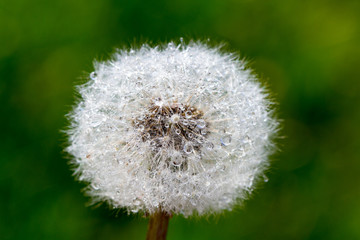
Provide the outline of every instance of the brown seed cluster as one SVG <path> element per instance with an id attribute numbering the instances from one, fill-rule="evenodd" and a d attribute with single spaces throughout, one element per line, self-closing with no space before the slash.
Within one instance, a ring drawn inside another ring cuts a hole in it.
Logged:
<path id="1" fill-rule="evenodd" d="M 140 131 L 142 141 L 149 142 L 154 152 L 172 149 L 182 152 L 184 154 L 190 154 L 195 151 L 198 152 L 206 137 L 208 124 L 203 118 L 203 112 L 192 106 L 175 102 L 168 104 L 164 104 L 161 99 L 158 98 L 150 104 L 148 111 L 144 116 L 139 117 L 133 121 L 133 126 Z"/>

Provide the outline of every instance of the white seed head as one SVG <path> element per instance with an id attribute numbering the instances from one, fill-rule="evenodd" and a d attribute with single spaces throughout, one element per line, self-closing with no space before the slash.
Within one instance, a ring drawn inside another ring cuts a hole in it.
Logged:
<path id="1" fill-rule="evenodd" d="M 141 212 L 152 213 L 159 209 L 171 213 L 185 215 L 215 213 L 232 207 L 246 198 L 253 189 L 255 182 L 268 166 L 268 156 L 272 147 L 271 140 L 277 130 L 277 123 L 272 116 L 271 106 L 263 87 L 258 83 L 255 75 L 238 59 L 231 54 L 224 54 L 218 49 L 212 49 L 200 43 L 194 43 L 177 45 L 171 42 L 164 48 L 143 46 L 139 49 L 119 52 L 115 54 L 112 60 L 95 63 L 95 70 L 90 76 L 89 82 L 79 88 L 82 99 L 70 115 L 72 123 L 69 133 L 70 146 L 66 150 L 74 156 L 75 173 L 81 181 L 88 183 L 87 191 L 95 202 L 105 201 L 115 208 L 125 208 L 130 212 Z"/>

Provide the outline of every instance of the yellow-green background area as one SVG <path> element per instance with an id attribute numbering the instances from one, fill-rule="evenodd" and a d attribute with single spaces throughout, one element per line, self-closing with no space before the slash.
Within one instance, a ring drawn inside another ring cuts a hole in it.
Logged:
<path id="1" fill-rule="evenodd" d="M 70 111 L 75 99 L 74 86 L 84 82 L 84 76 L 91 72 L 93 59 L 107 60 L 115 48 L 150 40 L 154 44 L 184 37 L 185 41 L 192 38 L 211 39 L 211 43 L 228 42 L 226 49 L 237 52 L 251 61 L 251 67 L 255 69 L 278 101 L 278 115 L 282 120 L 282 129 L 278 143 L 281 151 L 272 156 L 272 167 L 268 173 L 269 181 L 261 183 L 245 206 L 215 217 L 190 219 L 176 216 L 170 220 L 168 236 L 169 240 L 192 239 L 360 239 L 360 5 L 360 0 L 335 1 L 315 0 L 164 0 L 156 1 L 134 0 L 119 1 L 111 0 L 1 0 L 0 5 L 0 223 L 0 239 L 64 239 L 68 240 L 97 239 L 145 239 L 147 220 L 139 216 L 127 215 L 124 211 L 116 212 L 103 205 L 97 208 L 85 206 L 89 199 L 80 192 L 84 185 L 75 181 L 62 149 L 67 139 L 61 132 L 68 124 L 64 115 Z"/>

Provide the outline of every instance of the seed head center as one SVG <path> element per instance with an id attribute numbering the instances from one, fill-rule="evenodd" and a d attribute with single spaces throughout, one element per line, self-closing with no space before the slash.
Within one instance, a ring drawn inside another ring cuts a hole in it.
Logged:
<path id="1" fill-rule="evenodd" d="M 152 151 L 156 152 L 163 151 L 173 152 L 173 150 L 185 155 L 200 151 L 202 145 L 206 140 L 209 125 L 203 117 L 204 116 L 203 112 L 195 107 L 188 104 L 184 104 L 175 102 L 167 103 L 158 98 L 155 101 L 151 102 L 148 109 L 144 115 L 139 117 L 133 121 L 133 125 L 140 133 L 142 141 L 150 144 Z"/>

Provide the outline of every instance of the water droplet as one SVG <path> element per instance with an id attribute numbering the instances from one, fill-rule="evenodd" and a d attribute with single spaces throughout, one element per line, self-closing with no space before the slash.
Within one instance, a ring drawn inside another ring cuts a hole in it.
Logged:
<path id="1" fill-rule="evenodd" d="M 243 140 L 243 143 L 247 143 L 251 142 L 251 140 L 249 136 L 247 135 L 246 135 Z"/>
<path id="2" fill-rule="evenodd" d="M 180 163 L 182 162 L 177 159 L 174 160 L 174 162 L 173 160 L 171 164 L 176 167 L 180 167 L 182 163 Z"/>
<path id="3" fill-rule="evenodd" d="M 189 124 L 188 120 L 183 120 L 182 123 L 183 125 L 187 126 Z"/>
<path id="4" fill-rule="evenodd" d="M 164 105 L 164 102 L 159 98 L 155 100 L 155 105 L 161 107 Z"/>
<path id="5" fill-rule="evenodd" d="M 97 73 L 95 71 L 90 73 L 90 77 L 93 81 L 94 80 L 97 78 Z"/>
<path id="6" fill-rule="evenodd" d="M 226 146 L 230 144 L 231 142 L 231 135 L 228 135 L 224 136 L 224 137 L 220 139 L 221 143 L 221 145 Z"/>
<path id="7" fill-rule="evenodd" d="M 187 118 L 191 118 L 192 116 L 192 112 L 190 111 L 186 111 L 185 114 L 186 119 Z"/>
<path id="8" fill-rule="evenodd" d="M 169 128 L 169 123 L 165 123 L 164 127 L 165 125 L 165 128 Z"/>
<path id="9" fill-rule="evenodd" d="M 91 187 L 95 190 L 99 190 L 99 187 L 94 183 L 90 185 L 92 186 Z"/>
<path id="10" fill-rule="evenodd" d="M 170 49 L 174 49 L 175 48 L 175 44 L 172 42 L 171 41 L 168 45 L 169 50 Z"/>
<path id="11" fill-rule="evenodd" d="M 268 182 L 269 180 L 267 176 L 265 175 L 263 175 L 263 178 L 264 182 Z"/>
<path id="12" fill-rule="evenodd" d="M 197 127 L 201 129 L 205 128 L 206 124 L 206 123 L 203 119 L 199 119 L 197 122 Z"/>
<path id="13" fill-rule="evenodd" d="M 180 129 L 176 129 L 175 132 L 177 135 L 180 135 L 181 131 Z"/>
<path id="14" fill-rule="evenodd" d="M 191 140 L 193 138 L 193 134 L 191 133 L 189 133 L 188 136 Z"/>
<path id="15" fill-rule="evenodd" d="M 187 143 L 185 144 L 183 149 L 185 153 L 189 154 L 193 151 L 193 147 L 191 143 Z"/>

